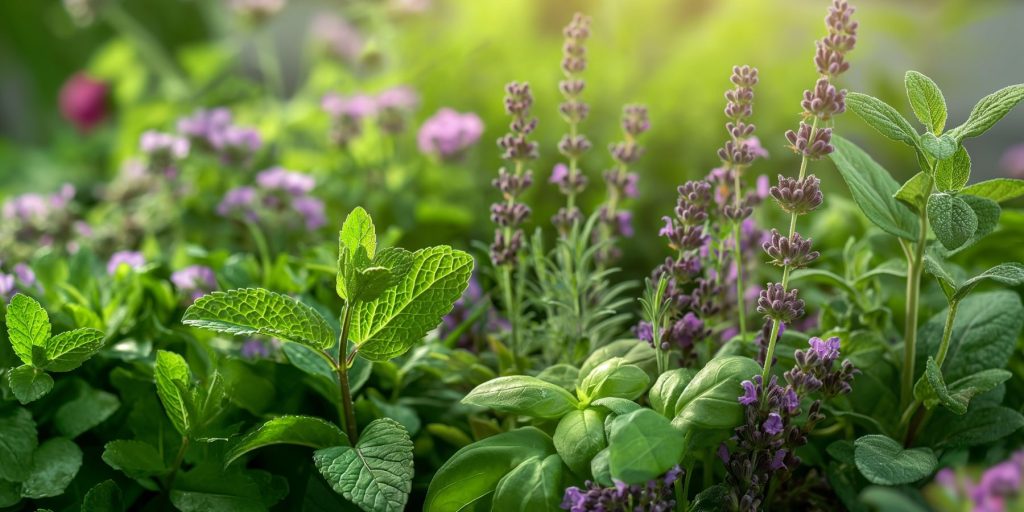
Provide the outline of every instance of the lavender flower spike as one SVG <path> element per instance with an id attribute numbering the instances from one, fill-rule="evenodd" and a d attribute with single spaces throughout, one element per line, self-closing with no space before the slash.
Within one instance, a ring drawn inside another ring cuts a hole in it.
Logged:
<path id="1" fill-rule="evenodd" d="M 560 113 L 569 126 L 569 132 L 563 136 L 558 145 L 560 153 L 568 159 L 568 165 L 563 167 L 565 172 L 552 175 L 551 182 L 557 184 L 560 190 L 566 197 L 566 206 L 560 209 L 551 220 L 564 236 L 571 226 L 582 219 L 582 214 L 576 204 L 576 197 L 585 188 L 587 180 L 578 167 L 578 159 L 592 147 L 585 135 L 578 132 L 578 125 L 588 116 L 589 106 L 580 99 L 585 83 L 581 76 L 587 65 L 585 43 L 590 34 L 589 28 L 590 18 L 577 12 L 563 31 L 565 38 L 563 49 L 562 71 L 565 77 L 558 85 L 565 100 L 559 105 Z M 556 166 L 556 172 L 563 168 Z"/>

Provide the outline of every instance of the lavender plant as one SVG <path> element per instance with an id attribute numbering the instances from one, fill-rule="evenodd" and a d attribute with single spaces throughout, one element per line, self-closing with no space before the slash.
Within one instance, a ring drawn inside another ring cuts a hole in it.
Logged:
<path id="1" fill-rule="evenodd" d="M 563 136 L 558 145 L 559 152 L 568 159 L 568 164 L 556 164 L 550 179 L 566 197 L 566 206 L 559 209 L 552 221 L 563 237 L 572 226 L 583 219 L 581 211 L 577 205 L 577 196 L 586 188 L 587 178 L 579 167 L 579 159 L 592 145 L 585 135 L 579 133 L 579 124 L 586 119 L 589 109 L 581 97 L 585 84 L 582 75 L 587 63 L 585 43 L 590 34 L 590 18 L 577 12 L 571 21 L 563 30 L 565 37 L 561 67 L 565 77 L 558 85 L 565 100 L 559 105 L 559 111 L 569 126 L 569 132 Z"/>

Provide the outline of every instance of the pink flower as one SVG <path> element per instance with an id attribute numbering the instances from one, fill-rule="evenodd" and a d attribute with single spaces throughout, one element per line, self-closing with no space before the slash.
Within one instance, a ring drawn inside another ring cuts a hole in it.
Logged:
<path id="1" fill-rule="evenodd" d="M 107 266 L 107 272 L 113 276 L 122 265 L 126 265 L 133 269 L 137 269 L 141 267 L 145 264 L 145 260 L 142 254 L 136 251 L 118 251 L 113 254 L 109 260 Z"/>
<path id="2" fill-rule="evenodd" d="M 62 87 L 59 94 L 59 105 L 62 115 L 76 126 L 81 132 L 88 132 L 107 117 L 107 100 L 108 88 L 105 83 L 91 78 L 85 74 L 80 72 L 72 76 Z"/>
<path id="3" fill-rule="evenodd" d="M 421 152 L 438 156 L 444 159 L 454 159 L 461 155 L 470 147 L 477 143 L 484 130 L 483 122 L 475 113 L 461 113 L 449 108 L 443 108 L 424 122 L 419 131 L 417 137 L 418 146 Z"/>

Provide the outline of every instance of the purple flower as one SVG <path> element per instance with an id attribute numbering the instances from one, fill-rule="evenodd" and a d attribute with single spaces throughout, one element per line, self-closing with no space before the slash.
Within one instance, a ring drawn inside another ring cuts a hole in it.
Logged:
<path id="1" fill-rule="evenodd" d="M 603 487 L 592 481 L 586 481 L 583 488 L 573 487 L 566 488 L 560 508 L 573 512 L 590 512 L 594 511 L 613 512 L 630 512 L 634 511 L 669 512 L 675 508 L 674 486 L 684 475 L 685 471 L 677 465 L 663 475 L 644 484 L 630 485 L 615 480 L 613 487 Z"/>
<path id="2" fill-rule="evenodd" d="M 780 449 L 775 452 L 769 465 L 770 470 L 777 471 L 786 468 L 786 457 L 788 453 L 785 449 Z"/>
<path id="3" fill-rule="evenodd" d="M 262 146 L 262 139 L 258 131 L 254 129 L 232 125 L 211 133 L 209 139 L 210 144 L 221 156 L 224 161 L 234 164 L 245 164 Z"/>
<path id="4" fill-rule="evenodd" d="M 236 212 L 242 212 L 245 217 L 249 220 L 257 220 L 257 215 L 254 209 L 256 205 L 256 190 L 252 187 L 246 186 L 242 186 L 228 190 L 217 207 L 217 212 L 223 216 L 229 216 Z"/>
<path id="5" fill-rule="evenodd" d="M 561 184 L 567 180 L 569 173 L 568 168 L 565 164 L 559 163 L 553 167 L 551 176 L 549 179 L 549 183 L 556 184 Z"/>
<path id="6" fill-rule="evenodd" d="M 623 186 L 623 190 L 624 194 L 627 198 L 634 198 L 638 196 L 638 186 L 639 175 L 636 173 L 627 173 L 625 176 L 625 182 Z"/>
<path id="7" fill-rule="evenodd" d="M 14 274 L 21 283 L 26 287 L 30 287 L 36 284 L 36 276 L 31 267 L 23 263 L 18 263 L 13 268 Z"/>
<path id="8" fill-rule="evenodd" d="M 783 422 L 781 416 L 777 413 L 773 412 L 768 414 L 768 417 L 762 425 L 763 430 L 767 433 L 774 436 L 780 433 L 783 428 Z"/>
<path id="9" fill-rule="evenodd" d="M 741 383 L 741 385 L 745 393 L 738 398 L 739 403 L 746 406 L 749 406 L 758 402 L 758 395 L 756 386 L 752 381 L 746 380 Z"/>
<path id="10" fill-rule="evenodd" d="M 316 198 L 309 196 L 302 196 L 294 199 L 292 205 L 293 209 L 303 217 L 305 226 L 307 230 L 312 231 L 318 229 L 326 224 L 326 219 L 323 202 Z"/>
<path id="11" fill-rule="evenodd" d="M 212 139 L 232 125 L 232 113 L 226 108 L 215 108 L 209 110 L 201 109 L 196 111 L 190 116 L 179 119 L 177 126 L 177 131 L 189 139 L 192 143 L 212 148 Z"/>
<path id="12" fill-rule="evenodd" d="M 0 271 L 0 299 L 9 300 L 14 294 L 16 283 L 14 274 L 5 274 Z"/>
<path id="13" fill-rule="evenodd" d="M 262 359 L 270 356 L 270 348 L 266 342 L 258 339 L 249 339 L 242 343 L 240 350 L 240 355 L 246 359 Z"/>
<path id="14" fill-rule="evenodd" d="M 424 154 L 435 155 L 443 159 L 455 159 L 462 155 L 467 149 L 476 144 L 483 132 L 484 126 L 480 118 L 474 113 L 461 113 L 449 108 L 443 108 L 425 121 L 417 134 L 417 141 L 419 149 Z"/>
<path id="15" fill-rule="evenodd" d="M 64 83 L 59 94 L 59 105 L 62 115 L 76 126 L 81 132 L 88 132 L 107 117 L 107 104 L 108 86 L 104 82 L 96 80 L 79 71 Z"/>
<path id="16" fill-rule="evenodd" d="M 137 269 L 143 266 L 146 262 L 144 257 L 141 252 L 133 251 L 118 251 L 113 254 L 108 261 L 107 268 L 107 272 L 111 275 L 115 274 L 122 265 L 126 265 L 133 269 Z"/>
<path id="17" fill-rule="evenodd" d="M 174 272 L 170 278 L 171 282 L 181 291 L 191 296 L 193 300 L 216 288 L 216 277 L 213 269 L 200 265 L 192 265 Z"/>
<path id="18" fill-rule="evenodd" d="M 840 345 L 840 339 L 837 337 L 832 337 L 827 340 L 823 340 L 817 337 L 812 337 L 809 341 L 810 348 L 818 357 L 825 361 L 831 362 L 839 357 Z"/>
<path id="19" fill-rule="evenodd" d="M 292 171 L 279 167 L 275 167 L 263 171 L 258 174 L 256 178 L 257 184 L 262 188 L 268 190 L 280 190 L 292 195 L 297 196 L 306 194 L 314 189 L 316 182 L 315 178 L 309 175 Z"/>
<path id="20" fill-rule="evenodd" d="M 334 93 L 328 93 L 322 98 L 321 103 L 322 109 L 334 118 L 349 117 L 358 120 L 374 115 L 377 109 L 377 104 L 373 97 L 363 94 L 359 94 L 347 97 Z"/>
<path id="21" fill-rule="evenodd" d="M 386 109 L 409 110 L 415 108 L 419 101 L 418 94 L 410 86 L 397 86 L 385 90 L 379 93 L 375 99 L 377 109 Z"/>
<path id="22" fill-rule="evenodd" d="M 358 29 L 347 20 L 328 12 L 320 12 L 314 18 L 310 29 L 314 39 L 324 46 L 336 57 L 346 62 L 352 63 L 358 60 L 362 53 L 365 46 L 365 41 Z"/>

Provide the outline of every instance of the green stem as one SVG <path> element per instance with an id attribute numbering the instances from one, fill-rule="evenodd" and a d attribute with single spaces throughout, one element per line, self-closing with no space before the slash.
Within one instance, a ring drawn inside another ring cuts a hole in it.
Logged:
<path id="1" fill-rule="evenodd" d="M 183 435 L 181 444 L 174 461 L 172 469 L 165 482 L 165 489 L 169 494 L 172 490 L 174 481 L 182 463 L 188 446 L 188 437 Z"/>
<path id="2" fill-rule="evenodd" d="M 901 403 L 905 406 L 913 402 L 913 390 L 915 371 L 918 313 L 918 305 L 920 289 L 920 282 L 923 269 L 923 259 L 927 238 L 928 223 L 926 210 L 921 210 L 920 215 L 920 231 L 919 238 L 915 247 L 912 260 L 908 262 L 908 274 L 906 287 L 907 303 L 906 301 L 904 344 L 904 358 L 902 371 L 901 392 Z"/>
<path id="3" fill-rule="evenodd" d="M 743 264 L 740 243 L 740 235 L 741 228 L 739 222 L 735 222 L 733 227 L 734 243 L 734 257 L 737 275 L 736 285 L 737 301 L 737 310 L 739 323 L 740 339 L 745 341 L 746 337 L 745 296 L 745 290 L 743 276 Z"/>
<path id="4" fill-rule="evenodd" d="M 272 269 L 271 255 L 267 241 L 261 229 L 252 221 L 246 219 L 245 223 L 257 247 L 263 275 L 261 281 L 263 287 L 269 287 L 269 285 Z"/>
<path id="5" fill-rule="evenodd" d="M 509 349 L 511 350 L 513 358 L 513 370 L 518 373 L 519 368 L 520 350 L 518 336 L 518 312 L 515 305 L 514 298 L 515 294 L 513 289 L 512 280 L 512 270 L 510 264 L 505 264 L 500 269 L 500 284 L 504 297 L 505 306 L 508 316 L 510 327 Z"/>
<path id="6" fill-rule="evenodd" d="M 339 338 L 339 353 L 335 368 L 338 375 L 344 426 L 350 442 L 354 444 L 357 440 L 357 427 L 355 418 L 350 385 L 348 377 L 348 341 L 353 307 L 346 303 L 344 310 L 342 325 L 342 332 Z"/>
<path id="7" fill-rule="evenodd" d="M 118 2 L 107 2 L 103 10 L 103 17 L 114 29 L 130 40 L 138 50 L 144 62 L 149 64 L 162 79 L 172 96 L 180 97 L 186 95 L 189 89 L 186 79 L 155 37 L 142 25 L 122 8 Z"/>
<path id="8" fill-rule="evenodd" d="M 954 300 L 949 303 L 948 311 L 945 323 L 942 339 L 935 360 L 937 366 L 941 369 L 948 352 L 955 318 L 958 310 L 959 304 L 959 300 Z"/>

